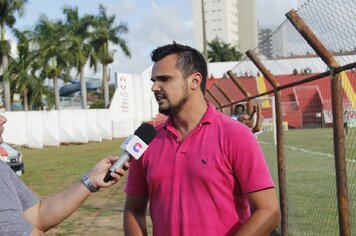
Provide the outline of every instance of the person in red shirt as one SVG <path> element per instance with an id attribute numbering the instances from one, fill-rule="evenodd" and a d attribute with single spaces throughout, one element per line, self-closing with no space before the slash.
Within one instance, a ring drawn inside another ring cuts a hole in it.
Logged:
<path id="1" fill-rule="evenodd" d="M 159 106 L 159 112 L 168 116 L 167 120 L 156 128 L 157 134 L 141 158 L 131 162 L 125 189 L 127 194 L 124 212 L 124 229 L 126 235 L 147 235 L 146 218 L 146 209 L 149 203 L 153 229 L 153 235 L 206 235 L 268 235 L 280 222 L 280 210 L 273 182 L 263 154 L 257 141 L 248 127 L 217 111 L 213 105 L 205 101 L 204 96 L 207 73 L 207 65 L 201 53 L 190 47 L 175 43 L 156 48 L 150 56 L 154 62 L 151 79 L 153 83 L 151 90 L 154 94 Z"/>

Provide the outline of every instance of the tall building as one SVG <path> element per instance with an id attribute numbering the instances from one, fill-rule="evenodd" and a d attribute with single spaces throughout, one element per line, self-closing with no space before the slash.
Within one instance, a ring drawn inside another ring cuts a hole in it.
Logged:
<path id="1" fill-rule="evenodd" d="M 222 41 L 236 47 L 243 53 L 249 49 L 254 49 L 257 45 L 257 26 L 256 9 L 255 4 L 256 0 L 192 0 L 193 10 L 194 36 L 195 46 L 198 50 L 203 51 L 203 40 L 202 7 L 202 2 L 204 2 L 204 11 L 206 37 L 207 43 L 217 38 Z"/>
<path id="2" fill-rule="evenodd" d="M 257 23 L 256 4 L 256 0 L 238 0 L 238 15 L 239 39 L 239 46 L 240 52 L 245 53 L 248 49 L 254 50 L 258 45 L 258 28 Z"/>

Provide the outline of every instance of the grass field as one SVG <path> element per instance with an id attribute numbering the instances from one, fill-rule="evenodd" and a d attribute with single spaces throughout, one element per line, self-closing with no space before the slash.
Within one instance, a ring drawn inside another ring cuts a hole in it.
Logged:
<path id="1" fill-rule="evenodd" d="M 339 235 L 338 226 L 338 218 L 336 194 L 336 185 L 335 168 L 333 154 L 333 148 L 332 129 L 306 129 L 302 130 L 292 130 L 284 132 L 286 165 L 288 216 L 288 224 L 290 235 Z M 356 128 L 350 131 L 346 137 L 346 148 L 347 168 L 351 222 L 353 232 L 356 232 L 356 164 L 355 160 L 356 142 Z M 277 172 L 276 147 L 272 143 L 272 133 L 265 133 L 257 137 L 264 142 L 262 146 L 275 180 L 277 183 Z"/>
<path id="2" fill-rule="evenodd" d="M 31 188 L 35 192 L 41 197 L 47 196 L 65 189 L 73 183 L 80 180 L 82 174 L 89 170 L 97 161 L 109 155 L 117 155 L 120 150 L 119 147 L 123 140 L 114 140 L 97 143 L 92 143 L 80 145 L 72 145 L 39 149 L 32 149 L 22 148 L 25 164 L 25 173 L 22 178 Z M 92 194 L 88 200 L 83 204 L 79 210 L 62 223 L 49 231 L 46 235 L 123 235 L 122 222 L 122 215 L 124 200 L 124 194 L 123 190 L 124 182 L 123 180 L 116 185 L 108 189 L 101 189 L 98 193 Z"/>
<path id="3" fill-rule="evenodd" d="M 328 156 L 333 158 L 334 154 L 333 147 L 333 128 L 312 128 L 310 129 L 291 129 L 284 132 L 285 144 L 287 148 L 297 150 L 309 152 L 315 155 L 324 156 Z M 350 128 L 347 135 L 345 135 L 346 157 L 347 160 L 356 160 L 356 128 Z M 267 132 L 258 136 L 258 139 L 268 143 L 272 143 L 273 137 L 272 139 L 273 132 Z"/>
<path id="4" fill-rule="evenodd" d="M 332 129 L 309 129 L 307 130 L 292 130 L 285 132 L 286 149 L 285 147 L 287 182 L 288 212 L 289 235 L 339 235 L 337 210 L 335 174 L 333 155 Z M 109 155 L 118 155 L 119 147 L 123 140 L 114 140 L 97 143 L 92 143 L 80 145 L 71 145 L 39 149 L 32 149 L 22 148 L 26 171 L 22 179 L 41 197 L 47 196 L 64 189 L 80 179 L 81 175 L 88 170 L 99 160 Z M 122 215 L 124 200 L 124 180 L 109 189 L 103 189 L 93 195 L 83 204 L 81 208 L 65 221 L 49 231 L 47 235 L 123 235 L 122 224 Z M 353 232 L 356 232 L 356 167 L 355 159 L 356 134 L 354 128 L 348 135 L 346 140 L 347 148 L 346 152 L 348 160 L 348 183 L 350 202 L 350 210 Z M 257 137 L 264 142 L 262 146 L 274 179 L 277 184 L 277 168 L 276 147 L 272 144 L 272 133 L 265 133 Z"/>

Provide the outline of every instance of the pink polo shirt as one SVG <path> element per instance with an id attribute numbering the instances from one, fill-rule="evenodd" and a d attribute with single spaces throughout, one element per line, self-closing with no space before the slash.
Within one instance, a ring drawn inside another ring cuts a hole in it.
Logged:
<path id="1" fill-rule="evenodd" d="M 215 110 L 214 106 L 209 104 L 208 109 L 201 121 L 183 141 L 178 140 L 177 131 L 174 127 L 170 118 L 164 123 L 157 127 L 157 135 L 141 158 L 137 161 L 131 161 L 125 192 L 133 196 L 144 196 L 149 197 L 151 218 L 153 223 L 153 234 L 165 236 L 184 235 L 231 235 L 251 216 L 246 194 L 252 192 L 268 188 L 274 187 L 264 156 L 252 132 L 246 126 Z"/>

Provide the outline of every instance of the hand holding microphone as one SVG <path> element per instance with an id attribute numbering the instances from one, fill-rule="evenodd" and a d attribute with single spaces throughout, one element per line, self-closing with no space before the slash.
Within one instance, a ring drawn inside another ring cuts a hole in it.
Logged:
<path id="1" fill-rule="evenodd" d="M 124 142 L 120 147 L 123 151 L 119 156 L 118 160 L 111 166 L 104 178 L 104 182 L 106 183 L 112 179 L 111 172 L 115 171 L 115 169 L 123 167 L 124 163 L 131 160 L 131 156 L 137 160 L 139 159 L 147 148 L 149 144 L 154 138 L 156 134 L 155 128 L 151 125 L 147 123 L 143 123 L 134 133 L 134 135 L 130 135 Z"/>
<path id="2" fill-rule="evenodd" d="M 101 188 L 109 187 L 110 186 L 118 182 L 125 173 L 125 167 L 127 167 L 126 162 L 124 168 L 120 168 L 111 173 L 112 181 L 104 182 L 103 179 L 105 175 L 106 175 L 109 168 L 118 160 L 118 156 L 109 156 L 97 162 L 90 171 L 84 174 L 83 175 L 81 181 L 91 192 L 96 192 Z"/>

